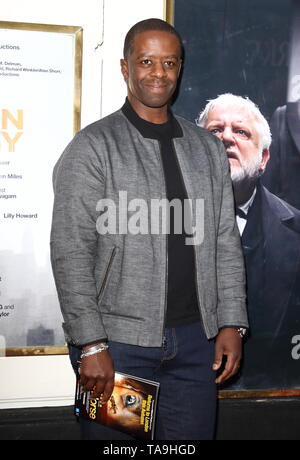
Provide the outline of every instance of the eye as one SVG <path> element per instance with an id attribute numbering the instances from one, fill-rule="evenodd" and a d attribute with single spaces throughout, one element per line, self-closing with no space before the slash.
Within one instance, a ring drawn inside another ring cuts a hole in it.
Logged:
<path id="1" fill-rule="evenodd" d="M 218 128 L 214 128 L 210 130 L 211 133 L 215 135 L 216 134 L 218 134 L 222 131 Z"/>
<path id="2" fill-rule="evenodd" d="M 175 62 L 171 61 L 165 61 L 165 65 L 168 67 L 174 67 L 176 65 Z"/>
<path id="3" fill-rule="evenodd" d="M 151 60 L 147 59 L 143 59 L 141 62 L 141 64 L 146 65 L 150 65 L 151 64 Z"/>
<path id="4" fill-rule="evenodd" d="M 124 405 L 127 407 L 131 407 L 137 404 L 137 397 L 133 395 L 129 394 L 125 396 L 124 401 Z"/>
<path id="5" fill-rule="evenodd" d="M 249 132 L 245 131 L 247 130 L 241 129 L 237 129 L 236 128 L 235 133 L 239 138 L 244 139 L 248 139 L 250 136 Z"/>

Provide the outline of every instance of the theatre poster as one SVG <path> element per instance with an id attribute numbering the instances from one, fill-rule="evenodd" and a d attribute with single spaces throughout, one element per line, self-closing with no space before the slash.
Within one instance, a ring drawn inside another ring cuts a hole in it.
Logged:
<path id="1" fill-rule="evenodd" d="M 269 124 L 272 136 L 272 144 L 268 147 L 270 155 L 266 168 L 255 184 L 256 194 L 249 209 L 244 229 L 240 229 L 246 272 L 247 304 L 250 330 L 244 342 L 243 358 L 238 374 L 219 388 L 221 397 L 300 396 L 300 163 L 300 0 L 169 0 L 167 4 L 168 20 L 175 25 L 182 37 L 184 50 L 184 63 L 180 87 L 173 104 L 173 111 L 194 123 L 209 101 L 225 93 L 249 98 L 258 108 Z M 241 193 L 242 181 L 234 187 L 235 199 L 237 189 Z M 232 104 L 229 116 L 234 116 Z M 220 114 L 214 116 L 219 120 Z"/>
<path id="2" fill-rule="evenodd" d="M 2 356 L 47 353 L 64 350 L 65 341 L 62 333 L 60 312 L 50 264 L 49 245 L 53 199 L 52 178 L 53 167 L 65 147 L 79 128 L 80 120 L 80 99 L 82 32 L 81 27 L 0 22 L 0 348 Z"/>

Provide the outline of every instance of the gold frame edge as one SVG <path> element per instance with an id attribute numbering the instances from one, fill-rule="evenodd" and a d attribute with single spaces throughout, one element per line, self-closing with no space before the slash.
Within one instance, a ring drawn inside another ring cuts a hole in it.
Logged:
<path id="1" fill-rule="evenodd" d="M 174 0 L 164 0 L 164 18 L 169 24 L 174 25 L 174 13 L 175 9 Z"/>

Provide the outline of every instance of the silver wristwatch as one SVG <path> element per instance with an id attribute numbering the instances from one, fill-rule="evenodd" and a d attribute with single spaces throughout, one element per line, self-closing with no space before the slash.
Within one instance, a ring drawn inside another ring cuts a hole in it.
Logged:
<path id="1" fill-rule="evenodd" d="M 235 328 L 236 330 L 239 334 L 241 338 L 244 338 L 246 334 L 247 330 L 247 329 L 242 327 L 239 327 Z"/>

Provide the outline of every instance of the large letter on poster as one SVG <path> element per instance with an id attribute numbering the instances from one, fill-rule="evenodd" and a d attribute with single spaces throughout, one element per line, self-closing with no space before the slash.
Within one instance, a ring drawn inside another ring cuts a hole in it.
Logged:
<path id="1" fill-rule="evenodd" d="M 61 318 L 50 263 L 49 247 L 51 216 L 53 203 L 52 180 L 53 167 L 66 144 L 70 141 L 80 125 L 80 100 L 82 29 L 78 27 L 0 22 L 0 226 L 1 230 L 0 245 L 0 347 L 2 355 L 49 353 L 65 352 L 64 339 L 61 329 Z"/>
<path id="2" fill-rule="evenodd" d="M 179 94 L 173 106 L 175 113 L 183 116 L 220 138 L 227 152 L 235 197 L 237 225 L 240 232 L 245 261 L 247 281 L 247 299 L 250 330 L 244 344 L 244 355 L 239 374 L 224 385 L 220 394 L 224 396 L 300 395 L 300 184 L 300 60 L 299 56 L 300 20 L 300 0 L 188 0 L 176 0 L 167 3 L 175 25 L 182 36 L 185 50 L 184 70 Z"/>

